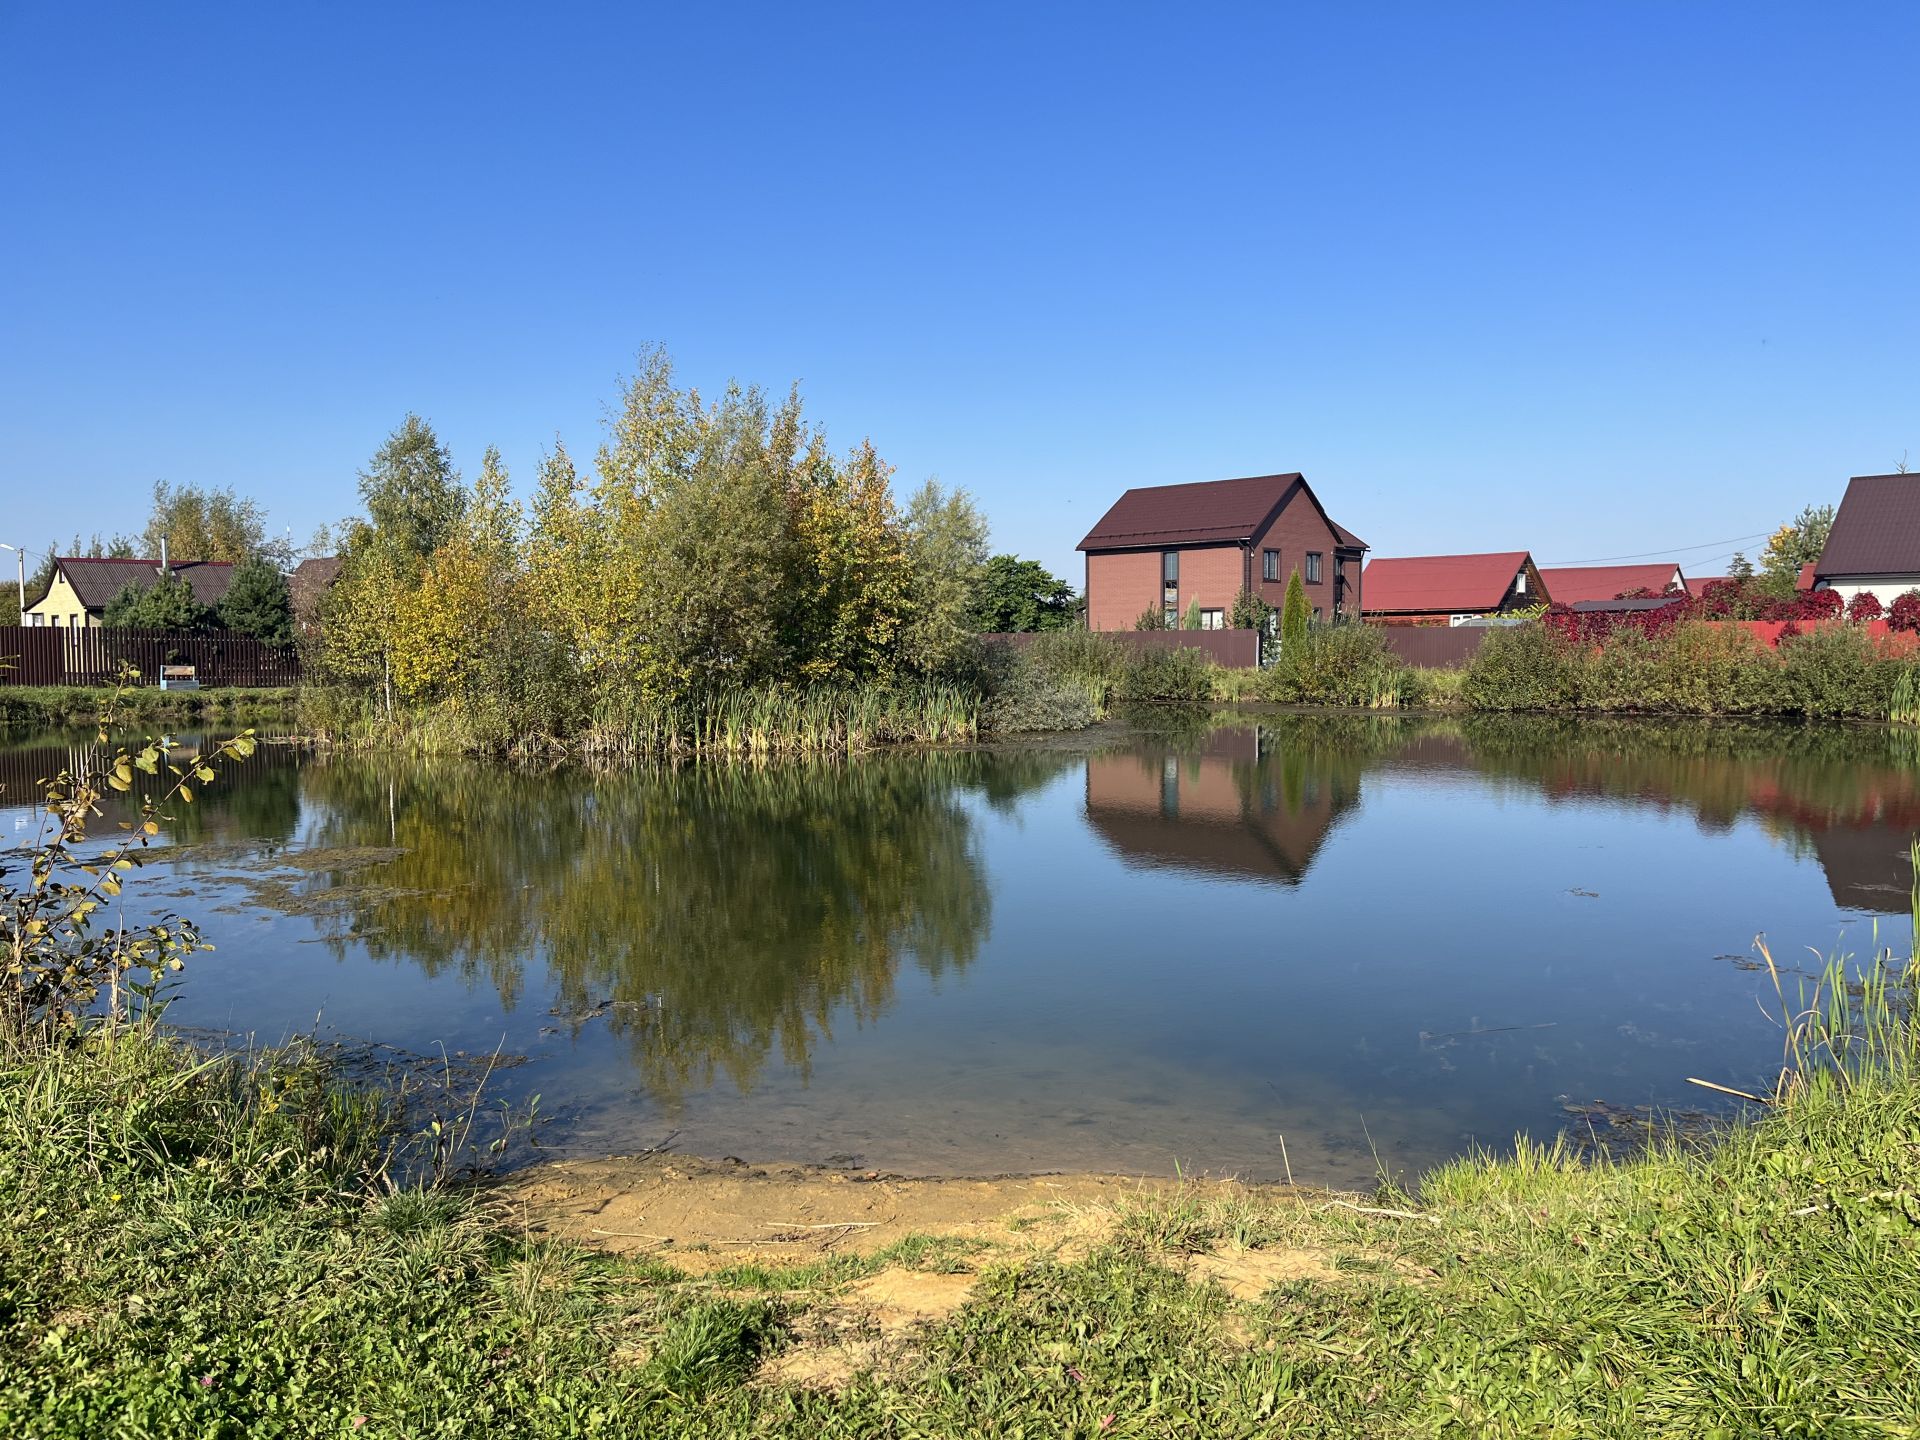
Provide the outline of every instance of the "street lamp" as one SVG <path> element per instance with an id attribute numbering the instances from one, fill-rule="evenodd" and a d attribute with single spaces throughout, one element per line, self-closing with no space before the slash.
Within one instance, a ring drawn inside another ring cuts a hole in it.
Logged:
<path id="1" fill-rule="evenodd" d="M 26 622 L 24 557 L 25 551 L 18 547 L 0 543 L 0 550 L 12 550 L 16 555 L 18 578 L 19 623 L 24 629 Z"/>

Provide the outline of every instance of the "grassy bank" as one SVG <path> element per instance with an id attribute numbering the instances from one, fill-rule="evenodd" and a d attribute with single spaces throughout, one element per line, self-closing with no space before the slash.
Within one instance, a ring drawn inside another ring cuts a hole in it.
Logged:
<path id="1" fill-rule="evenodd" d="M 0 686 L 0 726 L 48 728 L 97 722 L 111 705 L 119 722 L 138 724 L 150 723 L 189 726 L 201 723 L 271 723 L 294 715 L 297 691 L 283 688 L 226 688 L 191 691 L 145 687 L 119 691 L 109 687 L 66 687 Z"/>
<path id="2" fill-rule="evenodd" d="M 969 1242 L 912 1238 L 860 1255 L 821 1248 L 800 1264 L 755 1248 L 620 1258 L 526 1236 L 524 1213 L 472 1190 L 393 1188 L 388 1155 L 421 1128 L 390 1103 L 335 1083 L 320 1063 L 204 1059 L 134 1028 L 63 1050 L 11 1048 L 0 1074 L 0 1432 L 27 1435 L 932 1435 L 1015 1434 L 1910 1435 L 1920 1410 L 1920 1091 L 1904 1001 L 1869 985 L 1863 999 L 1832 989 L 1814 1007 L 1781 1102 L 1702 1149 L 1667 1144 L 1635 1159 L 1582 1164 L 1564 1149 L 1455 1164 L 1402 1192 L 1363 1197 L 1190 1185 L 1072 1216 L 1072 1244 L 1035 1246 L 1020 1225 Z M 854 1300 L 933 1271 L 954 1301 L 918 1325 L 885 1327 Z M 817 1350 L 854 1358 L 840 1369 L 797 1363 Z"/>

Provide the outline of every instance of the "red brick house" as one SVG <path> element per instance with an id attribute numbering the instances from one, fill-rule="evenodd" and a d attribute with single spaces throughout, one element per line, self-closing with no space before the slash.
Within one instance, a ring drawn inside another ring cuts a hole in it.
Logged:
<path id="1" fill-rule="evenodd" d="M 1548 602 L 1553 599 L 1528 551 L 1481 554 L 1374 559 L 1366 566 L 1364 618 L 1374 624 L 1447 624 L 1455 617 L 1493 615 Z"/>
<path id="2" fill-rule="evenodd" d="M 1204 628 L 1225 628 L 1234 599 L 1244 588 L 1279 608 L 1291 573 L 1299 570 L 1312 611 L 1321 619 L 1358 618 L 1364 542 L 1331 520 L 1301 474 L 1286 474 L 1129 489 L 1076 547 L 1085 554 L 1088 627 L 1094 630 L 1129 630 L 1146 611 L 1156 610 L 1177 626 L 1197 602 Z"/>

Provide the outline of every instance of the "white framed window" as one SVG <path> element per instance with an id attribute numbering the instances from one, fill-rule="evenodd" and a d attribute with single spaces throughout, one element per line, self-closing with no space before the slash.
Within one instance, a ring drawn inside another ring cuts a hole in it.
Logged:
<path id="1" fill-rule="evenodd" d="M 1225 628 L 1225 612 L 1221 609 L 1201 609 L 1201 629 L 1206 630 L 1221 630 Z"/>

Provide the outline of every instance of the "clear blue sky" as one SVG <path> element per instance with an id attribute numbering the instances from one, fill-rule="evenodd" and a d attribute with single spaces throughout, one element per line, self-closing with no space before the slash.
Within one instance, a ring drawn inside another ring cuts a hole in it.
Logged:
<path id="1" fill-rule="evenodd" d="M 0 1 L 0 539 L 19 544 L 138 526 L 154 479 L 236 486 L 296 536 L 353 509 L 355 469 L 409 408 L 432 419 L 469 475 L 490 441 L 524 482 L 556 430 L 582 459 L 636 349 L 659 340 L 703 389 L 735 376 L 779 390 L 797 378 L 838 446 L 870 434 L 907 486 L 930 474 L 975 492 L 1007 547 L 1080 577 L 1072 546 L 1124 487 L 1300 468 L 1377 554 L 1528 547 L 1544 562 L 1609 557 L 1753 534 L 1920 449 L 1920 125 L 1912 95 L 1920 6 L 1539 4 L 1250 6 L 717 6 L 28 4 Z M 1679 556 L 1719 569 L 1731 544 Z"/>

